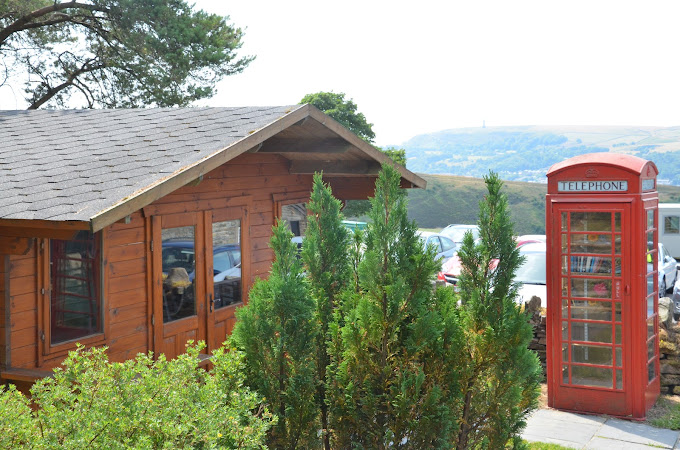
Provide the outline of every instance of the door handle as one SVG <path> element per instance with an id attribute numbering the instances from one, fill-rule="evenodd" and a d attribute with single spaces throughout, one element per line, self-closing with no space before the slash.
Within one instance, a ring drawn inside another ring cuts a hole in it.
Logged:
<path id="1" fill-rule="evenodd" d="M 209 303 L 210 313 L 212 313 L 214 309 L 214 302 L 213 295 L 211 294 L 209 294 Z"/>

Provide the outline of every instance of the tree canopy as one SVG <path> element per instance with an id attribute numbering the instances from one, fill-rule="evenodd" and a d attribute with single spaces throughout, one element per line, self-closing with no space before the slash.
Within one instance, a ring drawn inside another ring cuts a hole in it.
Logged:
<path id="1" fill-rule="evenodd" d="M 211 97 L 215 92 L 215 85 L 222 77 L 240 72 L 253 60 L 251 56 L 239 57 L 236 52 L 242 46 L 243 30 L 229 23 L 229 18 L 194 9 L 184 0 L 0 0 L 0 85 L 18 86 L 23 84 L 24 98 L 30 109 L 44 107 L 100 107 L 185 106 L 196 100 Z"/>
<path id="2" fill-rule="evenodd" d="M 352 99 L 345 100 L 345 93 L 323 92 L 319 92 L 305 95 L 300 102 L 300 104 L 311 104 L 336 120 L 358 136 L 371 144 L 375 138 L 375 134 L 372 129 L 373 124 L 368 123 L 364 114 L 357 111 L 357 106 Z"/>

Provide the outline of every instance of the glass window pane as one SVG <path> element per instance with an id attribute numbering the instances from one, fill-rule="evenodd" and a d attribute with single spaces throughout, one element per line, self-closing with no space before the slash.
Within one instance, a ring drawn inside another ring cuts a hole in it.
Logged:
<path id="1" fill-rule="evenodd" d="M 600 387 L 611 388 L 613 387 L 613 369 L 584 366 L 571 366 L 572 372 L 572 385 L 576 385 Z"/>
<path id="2" fill-rule="evenodd" d="M 653 239 L 654 235 L 653 231 L 649 231 L 647 234 L 647 250 L 648 252 L 654 250 L 654 246 Z"/>
<path id="3" fill-rule="evenodd" d="M 614 215 L 614 220 L 615 222 L 614 227 L 614 231 L 619 232 L 621 231 L 621 214 L 620 212 L 616 212 Z"/>
<path id="4" fill-rule="evenodd" d="M 652 362 L 648 364 L 648 382 L 649 382 L 653 381 L 656 377 L 656 371 L 655 362 Z"/>
<path id="5" fill-rule="evenodd" d="M 620 347 L 616 347 L 615 352 L 615 356 L 616 360 L 615 363 L 616 367 L 622 367 L 622 348 Z"/>
<path id="6" fill-rule="evenodd" d="M 655 312 L 655 308 L 654 306 L 656 295 L 651 295 L 653 296 L 647 297 L 647 317 L 651 317 L 653 316 Z"/>
<path id="7" fill-rule="evenodd" d="M 242 300 L 241 259 L 241 225 L 240 220 L 228 220 L 212 223 L 213 266 L 214 306 L 217 309 L 243 301 Z"/>
<path id="8" fill-rule="evenodd" d="M 595 301 L 573 300 L 571 302 L 571 315 L 572 319 L 596 320 L 603 321 L 611 321 L 612 319 L 611 302 L 605 301 Z"/>
<path id="9" fill-rule="evenodd" d="M 623 381 L 622 370 L 618 369 L 614 372 L 616 372 L 616 389 L 621 390 L 623 389 Z"/>
<path id="10" fill-rule="evenodd" d="M 579 344 L 572 344 L 571 348 L 572 362 L 579 363 L 585 363 L 601 365 L 613 365 L 612 348 L 610 347 L 595 346 Z"/>
<path id="11" fill-rule="evenodd" d="M 654 324 L 654 317 L 647 319 L 647 339 L 648 339 L 656 335 L 656 332 Z"/>
<path id="12" fill-rule="evenodd" d="M 653 228 L 655 227 L 654 218 L 654 211 L 656 210 L 651 209 L 649 210 L 647 210 L 647 228 Z"/>
<path id="13" fill-rule="evenodd" d="M 612 324 L 577 322 L 571 322 L 571 341 L 578 341 L 595 342 L 604 343 L 612 343 Z"/>
<path id="14" fill-rule="evenodd" d="M 571 231 L 611 231 L 612 224 L 611 223 L 611 213 L 607 212 L 571 212 Z"/>
<path id="15" fill-rule="evenodd" d="M 650 295 L 655 293 L 656 289 L 656 287 L 654 281 L 654 275 L 655 274 L 652 273 L 648 274 L 646 279 L 647 283 L 647 291 L 646 295 Z"/>
<path id="16" fill-rule="evenodd" d="M 566 234 L 562 234 L 561 237 L 561 248 L 563 253 L 565 253 L 568 251 L 567 240 L 567 236 Z"/>
<path id="17" fill-rule="evenodd" d="M 561 280 L 562 288 L 562 296 L 568 296 L 568 279 L 564 277 L 563 276 Z"/>
<path id="18" fill-rule="evenodd" d="M 583 253 L 606 254 L 612 254 L 611 238 L 611 234 L 601 234 L 591 233 L 589 234 L 572 234 L 571 237 L 570 253 Z"/>
<path id="19" fill-rule="evenodd" d="M 615 343 L 617 344 L 621 344 L 622 342 L 622 336 L 621 329 L 621 325 L 615 325 Z"/>
<path id="20" fill-rule="evenodd" d="M 617 322 L 621 322 L 622 320 L 621 309 L 622 307 L 621 303 L 617 302 L 615 302 L 614 305 L 615 317 L 615 321 Z"/>
<path id="21" fill-rule="evenodd" d="M 612 258 L 607 257 L 587 256 L 571 256 L 571 273 L 588 273 L 607 274 L 611 274 L 612 266 Z"/>
<path id="22" fill-rule="evenodd" d="M 562 318 L 567 318 L 569 313 L 568 306 L 568 300 L 566 299 L 562 299 Z"/>
<path id="23" fill-rule="evenodd" d="M 569 361 L 568 350 L 568 345 L 566 344 L 562 344 L 562 360 L 563 362 L 567 362 Z"/>
<path id="24" fill-rule="evenodd" d="M 195 229 L 192 225 L 183 227 L 162 229 L 162 258 L 163 280 L 163 310 L 164 322 L 169 322 L 196 315 L 195 284 L 196 280 L 195 263 Z"/>
<path id="25" fill-rule="evenodd" d="M 614 237 L 614 241 L 615 245 L 614 248 L 614 252 L 616 255 L 620 255 L 621 253 L 621 235 L 615 235 Z"/>
<path id="26" fill-rule="evenodd" d="M 664 234 L 680 234 L 680 216 L 664 216 Z"/>
<path id="27" fill-rule="evenodd" d="M 304 236 L 307 228 L 307 210 L 306 203 L 297 203 L 295 204 L 282 205 L 281 210 L 281 217 L 280 219 L 286 222 L 294 236 Z"/>
<path id="28" fill-rule="evenodd" d="M 567 256 L 566 255 L 561 257 L 562 269 L 562 274 L 567 274 L 569 269 L 568 262 L 569 260 Z M 573 268 L 570 270 L 574 270 Z"/>
<path id="29" fill-rule="evenodd" d="M 648 341 L 647 340 L 648 360 L 654 359 L 655 355 L 655 347 L 654 342 L 655 344 L 655 339 L 653 338 Z"/>
<path id="30" fill-rule="evenodd" d="M 568 323 L 570 323 L 566 321 L 562 321 L 562 339 L 563 341 L 567 341 L 568 339 Z"/>
<path id="31" fill-rule="evenodd" d="M 94 235 L 88 231 L 80 231 L 73 240 L 50 240 L 50 271 L 51 291 L 50 314 L 51 333 L 50 342 L 54 344 L 67 341 L 102 332 L 101 300 L 100 245 L 100 235 Z"/>
<path id="32" fill-rule="evenodd" d="M 572 285 L 571 292 L 572 297 L 601 298 L 611 298 L 611 286 L 612 284 L 611 280 L 580 278 L 571 278 Z"/>
<path id="33" fill-rule="evenodd" d="M 568 213 L 566 212 L 562 212 L 561 215 L 561 227 L 562 231 L 566 231 L 567 230 L 568 218 Z"/>
<path id="34" fill-rule="evenodd" d="M 569 384 L 569 366 L 567 365 L 563 365 L 562 368 L 562 382 L 565 384 Z"/>

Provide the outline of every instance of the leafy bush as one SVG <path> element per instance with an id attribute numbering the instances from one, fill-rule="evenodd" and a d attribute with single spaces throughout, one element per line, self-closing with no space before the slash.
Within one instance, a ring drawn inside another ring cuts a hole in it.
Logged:
<path id="1" fill-rule="evenodd" d="M 69 354 L 62 367 L 55 370 L 54 377 L 38 381 L 30 391 L 37 409 L 31 413 L 27 401 L 11 388 L 2 393 L 0 413 L 2 434 L 0 443 L 5 449 L 28 444 L 38 448 L 221 448 L 262 447 L 266 431 L 274 421 L 270 413 L 262 407 L 258 396 L 243 386 L 242 357 L 238 352 L 228 352 L 224 349 L 217 350 L 212 357 L 213 368 L 208 372 L 198 367 L 200 346 L 189 346 L 186 353 L 169 362 L 162 355 L 155 361 L 150 353 L 122 363 L 109 363 L 104 349 L 85 350 L 82 346 Z"/>

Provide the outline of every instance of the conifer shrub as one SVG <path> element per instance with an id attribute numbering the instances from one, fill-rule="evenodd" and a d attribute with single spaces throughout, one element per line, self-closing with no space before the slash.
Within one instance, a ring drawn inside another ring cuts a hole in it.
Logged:
<path id="1" fill-rule="evenodd" d="M 488 192 L 480 204 L 480 241 L 476 243 L 470 233 L 466 235 L 458 255 L 461 260 L 459 324 L 464 334 L 463 347 L 458 360 L 458 376 L 462 403 L 458 412 L 458 429 L 454 446 L 459 449 L 478 448 L 503 448 L 511 440 L 516 448 L 523 446 L 518 435 L 525 426 L 528 414 L 537 407 L 541 370 L 537 355 L 527 348 L 532 336 L 532 329 L 527 316 L 516 304 L 517 290 L 514 275 L 522 260 L 513 238 L 513 228 L 507 206 L 507 199 L 501 191 L 503 183 L 496 174 L 491 173 L 485 180 Z"/>
<path id="2" fill-rule="evenodd" d="M 434 248 L 426 249 L 416 234 L 417 224 L 407 221 L 406 198 L 399 186 L 400 175 L 392 166 L 385 165 L 376 182 L 375 197 L 371 199 L 370 221 L 362 244 L 354 241 L 351 261 L 356 261 L 356 283 L 352 283 L 330 326 L 332 341 L 329 346 L 331 356 L 329 389 L 333 442 L 337 448 L 382 448 L 407 446 L 413 448 L 449 448 L 455 427 L 454 406 L 456 402 L 455 379 L 448 379 L 452 365 L 444 366 L 442 359 L 450 363 L 459 343 L 457 327 L 455 321 L 455 302 L 449 290 L 434 291 L 431 284 L 440 264 L 435 258 Z"/>
<path id="3" fill-rule="evenodd" d="M 263 447 L 266 431 L 275 420 L 261 405 L 261 399 L 243 385 L 241 354 L 217 350 L 212 357 L 213 369 L 206 371 L 198 366 L 200 346 L 189 346 L 186 353 L 168 362 L 162 355 L 155 361 L 151 355 L 138 355 L 135 359 L 119 363 L 109 362 L 104 349 L 85 350 L 81 347 L 70 353 L 61 367 L 56 369 L 53 377 L 38 381 L 30 391 L 35 410 L 31 410 L 28 400 L 11 387 L 0 394 L 0 448 L 220 448 Z"/>
<path id="4" fill-rule="evenodd" d="M 321 174 L 316 173 L 313 180 L 313 188 L 307 208 L 309 212 L 307 229 L 301 255 L 305 268 L 311 291 L 316 307 L 316 319 L 319 331 L 317 338 L 317 393 L 316 400 L 322 433 L 323 448 L 330 450 L 329 407 L 326 390 L 328 382 L 327 369 L 330 363 L 328 348 L 330 344 L 330 325 L 333 321 L 335 309 L 341 303 L 341 297 L 346 290 L 350 280 L 349 245 L 348 229 L 342 224 L 341 202 L 333 197 L 330 186 L 323 183 Z"/>
<path id="5" fill-rule="evenodd" d="M 318 412 L 315 400 L 318 385 L 316 340 L 319 332 L 315 314 L 316 306 L 310 294 L 309 284 L 303 274 L 302 263 L 297 256 L 297 246 L 291 241 L 292 235 L 285 223 L 281 221 L 274 227 L 270 245 L 276 255 L 268 279 L 259 279 L 251 289 L 248 304 L 236 312 L 237 321 L 228 343 L 244 353 L 244 373 L 248 386 L 263 396 L 270 410 L 277 418 L 277 423 L 269 432 L 267 443 L 271 448 L 312 448 L 320 446 Z"/>

